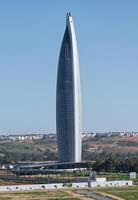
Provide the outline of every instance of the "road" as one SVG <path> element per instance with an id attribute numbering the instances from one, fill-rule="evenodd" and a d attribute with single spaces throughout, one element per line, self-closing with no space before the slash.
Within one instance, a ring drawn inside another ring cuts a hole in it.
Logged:
<path id="1" fill-rule="evenodd" d="M 93 198 L 96 200 L 113 200 L 113 198 L 109 197 L 102 196 L 98 195 L 93 192 L 90 192 L 86 190 L 77 190 L 78 193 L 83 195 L 87 195 L 85 196 Z"/>

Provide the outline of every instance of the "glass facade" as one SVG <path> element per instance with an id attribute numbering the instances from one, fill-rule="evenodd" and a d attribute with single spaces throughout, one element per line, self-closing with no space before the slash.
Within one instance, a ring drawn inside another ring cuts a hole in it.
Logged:
<path id="1" fill-rule="evenodd" d="M 62 162 L 71 162 L 75 161 L 75 147 L 76 147 L 75 130 L 76 126 L 75 121 L 75 95 L 74 97 L 75 91 L 75 78 L 74 74 L 73 53 L 73 46 L 70 29 L 67 25 L 66 28 L 63 39 L 60 52 L 59 59 L 58 67 L 57 82 L 57 86 L 56 107 L 56 113 L 57 135 L 57 139 L 59 155 L 59 160 Z M 80 140 L 80 138 L 77 139 Z"/>

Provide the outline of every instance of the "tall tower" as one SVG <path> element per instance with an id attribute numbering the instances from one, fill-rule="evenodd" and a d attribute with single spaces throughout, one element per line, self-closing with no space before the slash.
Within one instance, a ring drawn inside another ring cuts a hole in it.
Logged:
<path id="1" fill-rule="evenodd" d="M 82 144 L 81 135 L 81 105 L 80 82 L 80 76 L 79 65 L 77 45 L 74 26 L 72 17 L 70 13 L 67 13 L 66 23 L 66 27 L 61 47 L 59 58 L 58 66 L 57 83 L 56 106 L 56 118 L 57 136 L 57 140 L 59 156 L 59 161 L 64 162 L 81 162 L 81 149 Z"/>

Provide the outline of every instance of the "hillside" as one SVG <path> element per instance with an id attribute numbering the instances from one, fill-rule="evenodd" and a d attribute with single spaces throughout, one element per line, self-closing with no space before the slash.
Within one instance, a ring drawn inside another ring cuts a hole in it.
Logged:
<path id="1" fill-rule="evenodd" d="M 87 147 L 91 145 L 100 146 L 103 152 L 107 152 L 120 153 L 134 153 L 138 152 L 138 136 L 134 136 L 136 137 L 107 137 L 97 138 L 93 138 L 89 140 L 85 139 L 84 143 L 87 143 L 88 141 L 88 145 Z"/>
<path id="2" fill-rule="evenodd" d="M 3 141 L 0 141 L 0 163 L 6 163 L 20 161 L 34 161 L 57 160 L 58 158 L 56 140 L 56 138 L 44 138 L 39 140 L 23 141 L 11 141 L 7 140 Z M 99 137 L 101 138 L 93 137 L 89 137 L 83 138 L 83 160 L 93 160 L 98 156 L 111 154 L 111 153 L 119 155 L 126 155 L 138 157 L 138 136 L 134 137 Z"/>

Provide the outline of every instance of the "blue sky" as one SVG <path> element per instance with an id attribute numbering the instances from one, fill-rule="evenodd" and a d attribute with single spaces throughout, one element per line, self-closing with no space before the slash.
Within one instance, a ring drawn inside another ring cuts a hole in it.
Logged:
<path id="1" fill-rule="evenodd" d="M 51 132 L 55 132 L 55 107 L 56 85 L 56 78 L 58 58 L 61 43 L 65 27 L 65 17 L 67 11 L 71 11 L 74 19 L 78 44 L 81 74 L 83 131 L 124 131 L 129 130 L 138 131 L 138 39 L 138 0 L 132 0 L 69 0 L 71 1 L 59 0 L 1 0 L 0 3 L 0 133 Z"/>

